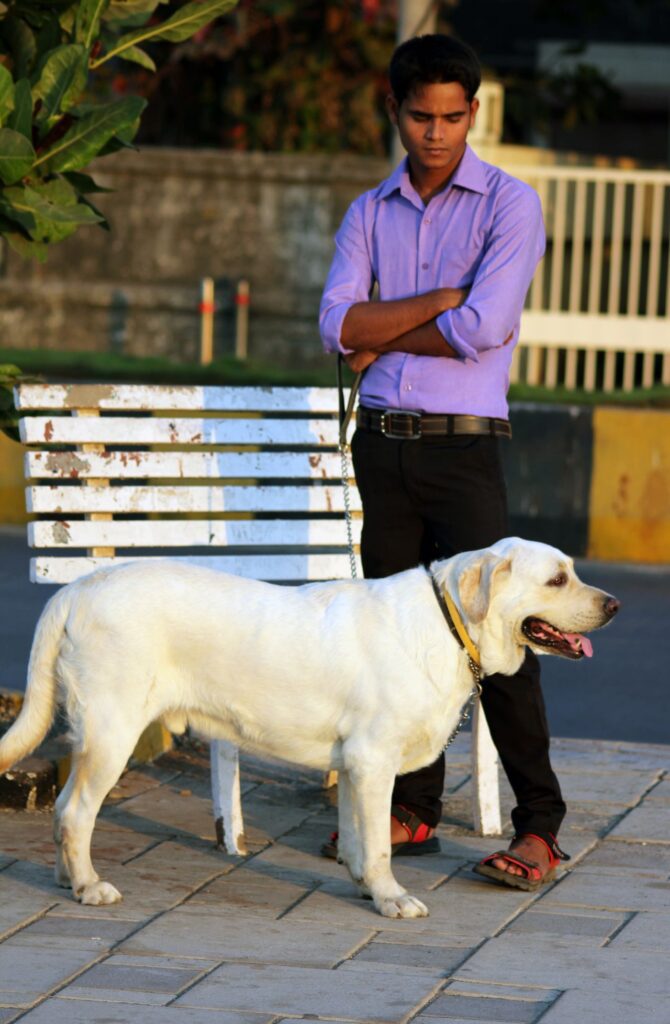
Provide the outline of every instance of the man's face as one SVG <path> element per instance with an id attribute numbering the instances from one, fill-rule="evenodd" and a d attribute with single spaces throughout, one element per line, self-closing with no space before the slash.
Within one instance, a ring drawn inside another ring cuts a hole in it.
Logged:
<path id="1" fill-rule="evenodd" d="M 398 128 L 401 141 L 408 154 L 411 168 L 414 173 L 447 176 L 455 169 L 465 150 L 468 131 L 472 127 L 479 104 L 478 100 L 468 101 L 463 86 L 455 82 L 426 84 L 408 95 L 399 106 L 393 95 L 387 98 L 387 109 L 391 120 Z"/>

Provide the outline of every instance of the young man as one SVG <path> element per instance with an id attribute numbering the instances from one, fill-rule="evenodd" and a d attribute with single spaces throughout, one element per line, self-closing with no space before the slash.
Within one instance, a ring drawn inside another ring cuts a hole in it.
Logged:
<path id="1" fill-rule="evenodd" d="M 508 533 L 505 486 L 498 447 L 500 437 L 510 437 L 507 400 L 510 364 L 526 293 L 545 244 L 539 199 L 531 188 L 478 158 L 466 143 L 478 109 L 479 64 L 472 50 L 445 35 L 412 38 L 394 51 L 387 109 L 408 156 L 387 180 L 352 203 L 336 236 L 336 250 L 321 304 L 320 327 L 325 349 L 343 353 L 353 370 L 365 370 L 351 451 L 364 511 L 361 556 L 366 577 L 381 577 L 463 551 L 486 547 Z M 508 885 L 536 888 L 561 856 L 555 839 L 566 809 L 549 760 L 549 739 L 536 657 L 531 653 L 515 678 L 496 676 L 485 679 L 482 701 L 491 732 L 518 802 L 512 814 L 515 835 L 509 850 L 482 861 L 483 872 Z M 441 817 L 444 757 L 433 765 L 395 780 L 391 825 L 392 851 L 419 854 L 440 848 L 433 833 Z M 336 846 L 327 844 L 323 853 L 334 855 Z M 370 300 L 376 283 L 379 300 Z"/>

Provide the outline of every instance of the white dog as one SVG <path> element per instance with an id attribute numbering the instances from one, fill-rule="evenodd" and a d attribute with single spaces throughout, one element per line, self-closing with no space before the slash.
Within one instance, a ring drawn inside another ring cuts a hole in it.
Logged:
<path id="1" fill-rule="evenodd" d="M 384 916 L 423 917 L 428 909 L 395 881 L 390 868 L 389 814 L 394 777 L 433 762 L 449 737 L 474 686 L 468 656 L 448 627 L 438 595 L 449 595 L 458 624 L 479 653 L 482 674 L 512 674 L 521 666 L 525 648 L 576 658 L 591 654 L 591 643 L 580 634 L 606 624 L 618 608 L 616 599 L 577 580 L 570 558 L 543 544 L 507 539 L 488 549 L 464 554 L 384 579 L 281 587 L 174 562 L 134 563 L 99 571 L 61 589 L 49 601 L 39 621 L 31 653 L 25 703 L 18 719 L 0 743 L 0 771 L 5 771 L 37 745 L 50 726 L 59 692 L 71 722 L 73 771 L 55 806 L 56 878 L 86 904 L 112 903 L 122 898 L 114 886 L 98 878 L 89 856 L 92 833 L 101 802 L 117 781 L 145 726 L 159 718 L 175 733 L 189 725 L 205 737 L 229 739 L 242 746 L 319 769 L 339 770 L 339 855 L 356 882 Z"/>

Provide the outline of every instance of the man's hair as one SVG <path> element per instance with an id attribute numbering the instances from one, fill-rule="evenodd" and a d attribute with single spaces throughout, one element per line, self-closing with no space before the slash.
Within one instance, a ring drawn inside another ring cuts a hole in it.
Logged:
<path id="1" fill-rule="evenodd" d="M 399 106 L 409 94 L 427 84 L 456 82 L 461 84 L 469 102 L 474 98 L 481 81 L 481 69 L 477 56 L 469 46 L 444 34 L 432 34 L 414 37 L 401 44 L 392 55 L 389 72 L 392 93 Z"/>

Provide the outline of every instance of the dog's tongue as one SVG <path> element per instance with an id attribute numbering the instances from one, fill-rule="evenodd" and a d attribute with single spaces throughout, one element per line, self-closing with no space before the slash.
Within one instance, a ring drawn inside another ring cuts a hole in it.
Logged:
<path id="1" fill-rule="evenodd" d="M 563 633 L 564 636 L 568 641 L 573 649 L 582 651 L 587 658 L 591 658 L 593 654 L 593 648 L 589 639 L 581 634 L 575 633 Z"/>

